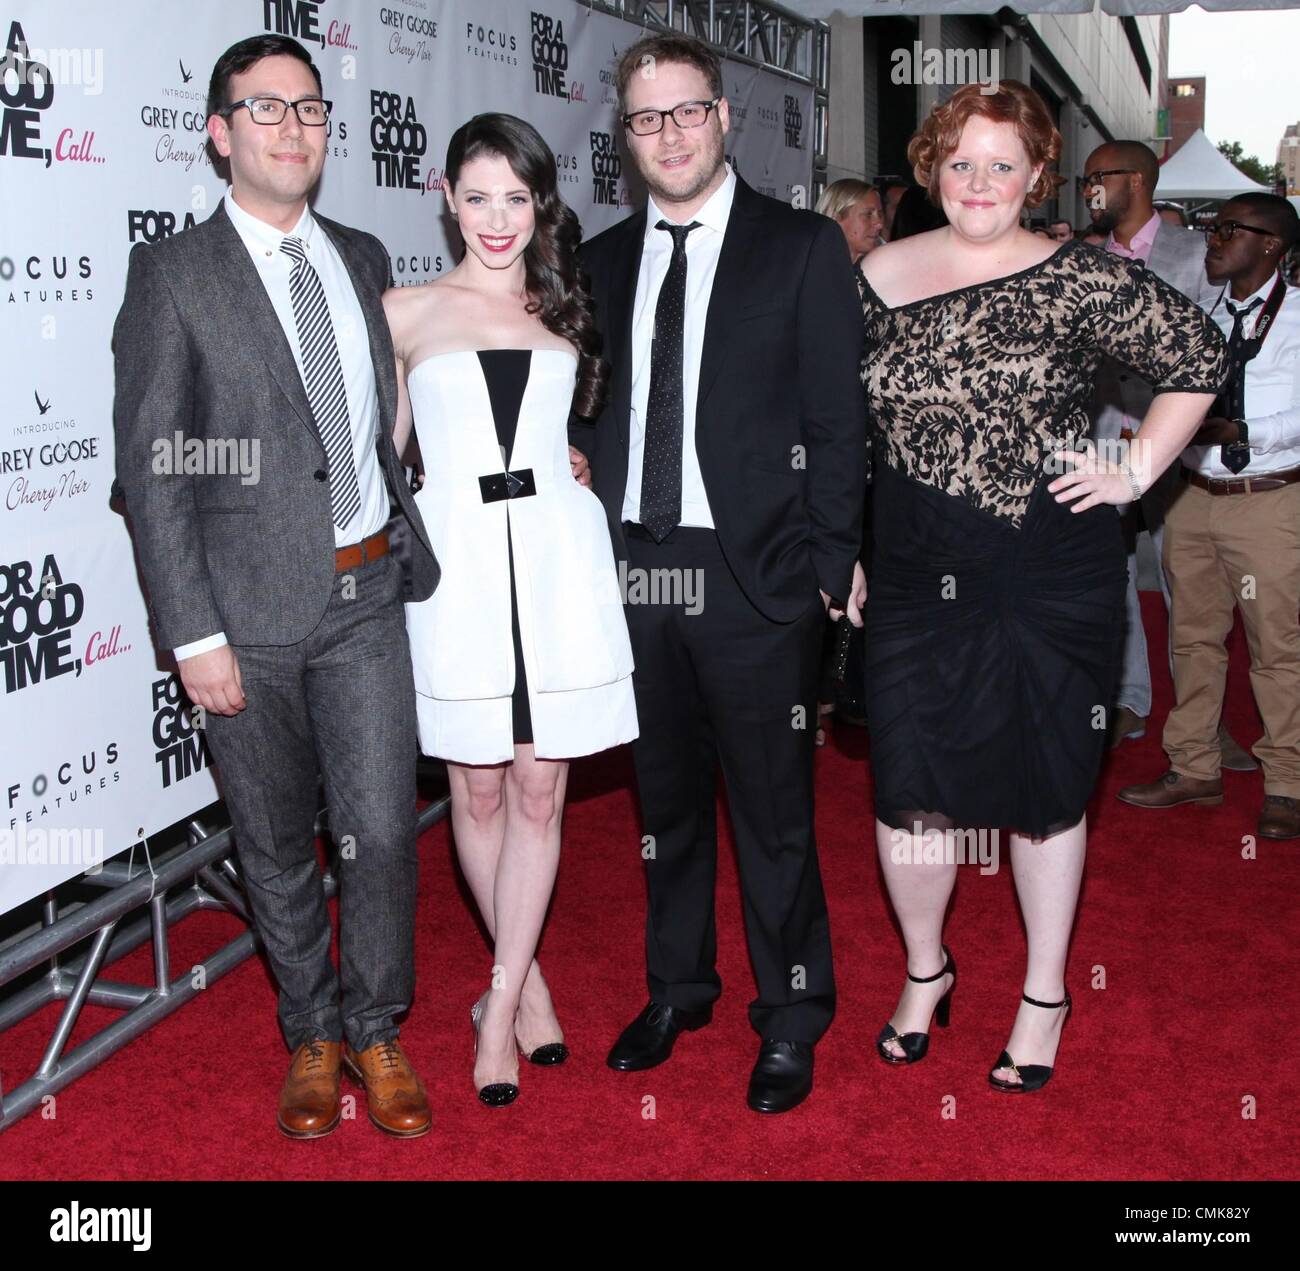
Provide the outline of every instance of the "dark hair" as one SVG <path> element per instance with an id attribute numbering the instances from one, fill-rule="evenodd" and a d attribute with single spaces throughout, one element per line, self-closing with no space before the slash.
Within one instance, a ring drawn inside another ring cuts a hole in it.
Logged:
<path id="1" fill-rule="evenodd" d="M 594 322 L 588 279 L 580 267 L 576 253 L 582 237 L 579 219 L 557 193 L 556 158 L 532 123 L 504 113 L 482 113 L 471 118 L 454 133 L 449 143 L 445 168 L 446 178 L 453 191 L 465 163 L 484 155 L 503 157 L 532 194 L 536 228 L 524 252 L 527 290 L 531 298 L 526 312 L 537 315 L 546 329 L 568 340 L 578 352 L 579 362 L 573 409 L 580 418 L 591 419 L 600 414 L 610 369 L 601 356 L 602 337 Z"/>
<path id="2" fill-rule="evenodd" d="M 1149 197 L 1153 195 L 1158 182 L 1160 170 L 1158 158 L 1149 146 L 1139 141 L 1131 140 L 1116 140 L 1097 147 L 1097 149 L 1108 149 L 1115 155 L 1116 161 L 1124 166 L 1133 168 L 1143 179 L 1146 192 Z"/>
<path id="3" fill-rule="evenodd" d="M 672 33 L 645 36 L 627 48 L 621 56 L 614 73 L 620 113 L 626 113 L 626 97 L 628 84 L 647 62 L 652 67 L 660 63 L 673 63 L 690 65 L 699 70 L 707 80 L 711 97 L 723 97 L 723 84 L 720 60 L 709 46 L 690 36 Z"/>
<path id="4" fill-rule="evenodd" d="M 939 228 L 949 223 L 946 213 L 930 197 L 925 187 L 914 185 L 906 187 L 896 207 L 889 241 L 894 241 Z"/>
<path id="5" fill-rule="evenodd" d="M 917 182 L 928 188 L 933 200 L 938 203 L 941 164 L 958 146 L 965 123 L 976 114 L 995 122 L 1013 124 L 1032 166 L 1042 165 L 1038 180 L 1028 189 L 1023 205 L 1030 210 L 1039 207 L 1063 181 L 1050 170 L 1061 154 L 1062 139 L 1041 97 L 1025 84 L 1013 79 L 1002 79 L 996 92 L 986 93 L 987 84 L 969 83 L 956 90 L 947 100 L 935 106 L 912 138 L 907 153 Z"/>
<path id="6" fill-rule="evenodd" d="M 1250 208 L 1253 218 L 1261 222 L 1261 227 L 1267 229 L 1281 240 L 1284 254 L 1300 239 L 1300 216 L 1288 199 L 1269 193 L 1252 191 L 1237 195 L 1226 201 Z"/>
<path id="7" fill-rule="evenodd" d="M 316 82 L 318 92 L 322 91 L 321 75 L 306 49 L 291 37 L 267 34 L 247 38 L 234 44 L 221 55 L 215 64 L 210 81 L 205 113 L 209 118 L 231 104 L 228 100 L 230 80 L 233 75 L 241 74 L 266 57 L 285 55 L 295 57 L 309 67 Z"/>

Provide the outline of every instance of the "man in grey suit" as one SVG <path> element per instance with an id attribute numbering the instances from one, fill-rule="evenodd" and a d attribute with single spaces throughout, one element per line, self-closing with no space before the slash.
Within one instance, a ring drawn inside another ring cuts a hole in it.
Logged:
<path id="1" fill-rule="evenodd" d="M 387 254 L 376 238 L 314 215 L 306 203 L 323 167 L 329 106 L 308 53 L 291 38 L 267 35 L 239 42 L 217 60 L 208 95 L 208 130 L 217 152 L 229 160 L 232 188 L 207 222 L 130 256 L 125 299 L 114 329 L 116 460 L 160 648 L 174 652 L 185 691 L 205 714 L 207 734 L 233 823 L 244 886 L 279 992 L 279 1019 L 293 1057 L 279 1100 L 277 1124 L 291 1138 L 319 1138 L 338 1126 L 340 1068 L 365 1086 L 371 1122 L 392 1136 L 415 1137 L 431 1128 L 427 1094 L 398 1044 L 397 1015 L 409 1006 L 414 987 L 413 934 L 416 891 L 414 690 L 402 601 L 430 596 L 440 572 L 391 441 L 397 398 L 394 356 L 380 298 L 391 277 Z M 334 840 L 340 847 L 340 972 L 330 959 L 331 929 L 315 846 L 314 816 L 322 771 Z"/>
<path id="2" fill-rule="evenodd" d="M 1169 223 L 1154 208 L 1153 198 L 1159 174 L 1159 161 L 1147 145 L 1136 141 L 1114 141 L 1096 148 L 1087 159 L 1082 187 L 1094 229 L 1107 235 L 1104 249 L 1127 259 L 1135 259 L 1208 312 L 1223 288 L 1208 281 L 1205 268 L 1206 243 L 1201 233 Z M 1129 553 L 1126 634 L 1121 675 L 1108 730 L 1112 750 L 1129 738 L 1142 737 L 1151 707 L 1151 682 L 1148 653 L 1138 596 L 1137 538 L 1143 522 L 1151 538 L 1158 582 L 1168 608 L 1171 597 L 1161 564 L 1164 512 L 1180 485 L 1175 464 L 1142 496 L 1140 510 L 1131 504 L 1120 510 Z M 1152 402 L 1152 388 L 1131 369 L 1107 358 L 1099 369 L 1093 411 L 1093 439 L 1113 443 L 1136 432 Z M 1258 766 L 1224 729 L 1220 730 L 1225 766 L 1248 770 Z"/>

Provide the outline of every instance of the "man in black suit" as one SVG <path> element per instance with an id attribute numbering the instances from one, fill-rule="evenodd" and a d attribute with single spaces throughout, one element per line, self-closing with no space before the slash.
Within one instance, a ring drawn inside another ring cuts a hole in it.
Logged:
<path id="1" fill-rule="evenodd" d="M 640 730 L 634 753 L 646 841 L 648 1005 L 616 1042 L 607 1062 L 624 1072 L 649 1068 L 667 1060 L 679 1031 L 703 1027 L 722 988 L 715 966 L 714 890 L 716 865 L 715 764 L 722 764 L 738 849 L 748 941 L 759 989 L 749 1018 L 763 1040 L 747 1097 L 755 1111 L 779 1112 L 795 1106 L 812 1090 L 813 1046 L 831 1022 L 835 1003 L 828 921 L 813 832 L 813 757 L 818 659 L 826 613 L 856 616 L 863 594 L 858 556 L 866 461 L 864 401 L 859 379 L 863 332 L 861 308 L 842 234 L 832 221 L 755 193 L 726 163 L 722 147 L 729 120 L 719 63 L 707 46 L 685 36 L 643 38 L 623 55 L 616 77 L 628 147 L 650 191 L 649 207 L 581 248 L 612 372 L 607 404 L 590 437 L 575 426 L 571 439 L 587 453 L 625 577 Z"/>
<path id="2" fill-rule="evenodd" d="M 398 395 L 393 348 L 379 297 L 391 278 L 387 254 L 376 238 L 313 214 L 307 201 L 324 164 L 329 108 L 318 71 L 301 44 L 270 34 L 239 42 L 219 58 L 210 83 L 208 128 L 215 147 L 230 163 L 231 189 L 208 221 L 131 255 L 125 297 L 114 331 L 116 460 L 160 648 L 174 652 L 186 694 L 204 712 L 253 918 L 279 988 L 279 1019 L 293 1056 L 280 1096 L 276 1123 L 291 1138 L 321 1138 L 340 1123 L 340 1068 L 365 1085 L 371 1122 L 390 1135 L 415 1138 L 431 1128 L 427 1095 L 398 1043 L 397 1017 L 412 1000 L 416 882 L 415 699 L 403 604 L 432 594 L 440 571 L 391 442 Z M 315 849 L 316 792 L 322 772 L 340 864 L 340 975 L 331 961 L 331 927 Z M 173 440 L 184 438 L 186 462 L 173 462 Z M 252 459 L 247 468 L 225 462 L 231 454 Z M 196 472 L 189 451 L 205 457 Z"/>

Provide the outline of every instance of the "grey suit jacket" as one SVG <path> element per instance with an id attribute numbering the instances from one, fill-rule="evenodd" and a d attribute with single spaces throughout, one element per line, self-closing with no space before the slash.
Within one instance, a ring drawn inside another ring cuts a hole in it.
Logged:
<path id="1" fill-rule="evenodd" d="M 323 616 L 334 582 L 334 543 L 325 455 L 290 345 L 245 246 L 221 204 L 207 221 L 151 246 L 140 244 L 131 252 L 125 298 L 114 327 L 116 464 L 160 647 L 170 649 L 223 630 L 231 644 L 291 644 L 307 637 Z M 379 405 L 375 446 L 396 513 L 388 525 L 405 577 L 407 600 L 430 596 L 441 573 L 391 440 L 397 400 L 394 354 L 380 296 L 391 280 L 388 255 L 376 237 L 315 215 L 346 265 L 367 324 Z M 202 441 L 211 457 L 220 443 L 258 442 L 260 480 L 246 485 L 236 473 L 175 471 L 175 434 Z"/>
<path id="2" fill-rule="evenodd" d="M 1162 222 L 1157 231 L 1146 267 L 1206 310 L 1211 308 L 1222 290 L 1221 285 L 1211 284 L 1206 277 L 1204 261 L 1206 245 L 1201 233 Z M 1093 408 L 1093 437 L 1098 440 L 1118 439 L 1126 415 L 1140 423 L 1154 399 L 1150 386 L 1132 369 L 1107 357 L 1098 370 Z"/>

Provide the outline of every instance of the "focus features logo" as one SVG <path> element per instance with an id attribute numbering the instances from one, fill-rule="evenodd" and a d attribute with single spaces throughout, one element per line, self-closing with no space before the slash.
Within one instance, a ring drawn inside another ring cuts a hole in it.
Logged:
<path id="1" fill-rule="evenodd" d="M 120 782 L 118 741 L 109 741 L 101 750 L 97 747 L 82 751 L 77 758 L 66 758 L 52 765 L 51 774 L 41 771 L 15 783 L 6 779 L 0 782 L 4 792 L 4 811 L 7 830 L 12 831 L 21 825 L 33 825 L 38 817 L 45 819 L 68 810 L 71 804 L 93 797 L 96 790 L 106 790 L 109 784 Z"/>
<path id="2" fill-rule="evenodd" d="M 486 61 L 518 67 L 517 38 L 513 32 L 480 22 L 466 21 L 466 53 L 471 56 Z"/>
<path id="3" fill-rule="evenodd" d="M 92 260 L 87 254 L 72 259 L 67 253 L 18 255 L 0 255 L 0 283 L 10 284 L 17 280 L 20 286 L 8 288 L 7 304 L 91 301 L 94 297 L 93 288 L 64 286 L 68 281 L 89 280 L 92 275 Z"/>

